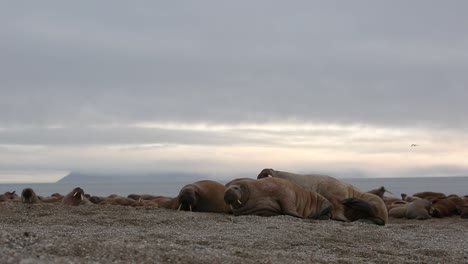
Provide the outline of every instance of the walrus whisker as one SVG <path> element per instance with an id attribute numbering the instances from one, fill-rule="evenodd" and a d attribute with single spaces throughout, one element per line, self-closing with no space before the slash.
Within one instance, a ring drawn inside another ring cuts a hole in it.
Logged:
<path id="1" fill-rule="evenodd" d="M 239 200 L 236 201 L 241 205 L 242 205 L 241 201 Z"/>
<path id="2" fill-rule="evenodd" d="M 182 206 L 182 204 L 180 204 L 178 208 L 178 211 L 180 211 Z"/>

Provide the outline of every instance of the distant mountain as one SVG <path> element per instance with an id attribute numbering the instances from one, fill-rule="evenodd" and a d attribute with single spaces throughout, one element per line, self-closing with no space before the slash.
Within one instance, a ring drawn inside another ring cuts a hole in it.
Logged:
<path id="1" fill-rule="evenodd" d="M 195 181 L 207 179 L 211 179 L 212 178 L 208 175 L 194 173 L 176 172 L 164 172 L 141 174 L 111 174 L 95 173 L 97 174 L 90 173 L 72 172 L 57 181 L 57 183 L 104 183 L 109 181 L 122 183 L 129 182 L 174 182 Z"/>

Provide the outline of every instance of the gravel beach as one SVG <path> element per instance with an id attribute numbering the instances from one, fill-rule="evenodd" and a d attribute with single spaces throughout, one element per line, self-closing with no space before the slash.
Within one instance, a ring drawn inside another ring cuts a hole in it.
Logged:
<path id="1" fill-rule="evenodd" d="M 28 205 L 17 203 L 1 203 L 0 208 L 0 263 L 468 263 L 468 220 L 457 217 L 421 221 L 393 219 L 384 227 L 357 222 L 349 223 L 327 220 L 307 220 L 286 216 L 267 217 L 251 216 L 236 216 L 224 214 L 182 212 L 152 207 L 134 207 L 93 205 L 89 206 L 71 207 L 44 204 Z"/>

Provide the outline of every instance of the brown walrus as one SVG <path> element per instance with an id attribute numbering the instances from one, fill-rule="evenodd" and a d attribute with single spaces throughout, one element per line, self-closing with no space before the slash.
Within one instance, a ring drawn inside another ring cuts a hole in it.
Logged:
<path id="1" fill-rule="evenodd" d="M 430 215 L 437 218 L 449 217 L 453 215 L 458 213 L 457 207 L 455 203 L 452 200 L 448 199 L 437 199 L 432 201 L 432 204 L 430 210 Z"/>
<path id="2" fill-rule="evenodd" d="M 85 205 L 92 204 L 84 197 L 84 193 L 83 189 L 79 188 L 75 188 L 63 198 L 62 203 L 63 205 L 76 206 L 81 205 Z"/>
<path id="3" fill-rule="evenodd" d="M 62 202 L 64 196 L 60 194 L 56 193 L 55 193 L 50 196 L 51 197 L 46 197 L 38 196 L 42 203 L 48 203 L 57 204 Z"/>
<path id="4" fill-rule="evenodd" d="M 190 211 L 204 212 L 223 213 L 229 213 L 230 209 L 228 205 L 224 203 L 224 196 L 225 186 L 217 182 L 209 180 L 201 180 L 187 185 L 182 188 L 179 193 L 177 197 L 178 205 L 177 209 L 181 210 Z"/>
<path id="5" fill-rule="evenodd" d="M 385 225 L 388 219 L 388 211 L 382 199 L 374 194 L 364 192 L 353 186 L 330 176 L 314 174 L 308 175 L 304 175 L 278 171 L 271 169 L 265 169 L 260 172 L 257 178 L 274 177 L 286 179 L 291 181 L 301 186 L 307 190 L 319 193 L 331 202 L 333 206 L 332 219 L 343 221 L 362 221 L 380 225 Z"/>
<path id="6" fill-rule="evenodd" d="M 36 204 L 41 202 L 41 201 L 36 194 L 32 188 L 26 188 L 22 190 L 21 201 L 22 203 L 31 204 Z"/>
<path id="7" fill-rule="evenodd" d="M 442 199 L 447 197 L 444 193 L 436 192 L 431 192 L 428 191 L 424 192 L 419 192 L 412 195 L 414 197 L 418 197 L 420 198 L 429 200 Z"/>
<path id="8" fill-rule="evenodd" d="M 371 193 L 380 197 L 383 199 L 384 197 L 385 192 L 387 192 L 391 194 L 392 194 L 391 192 L 387 190 L 384 186 L 379 187 L 381 188 L 375 189 L 368 191 L 368 193 Z"/>
<path id="9" fill-rule="evenodd" d="M 414 219 L 421 220 L 430 219 L 431 217 L 429 214 L 429 210 L 431 206 L 431 201 L 424 199 L 419 199 L 421 200 L 416 200 L 412 202 L 393 208 L 389 210 L 389 217 L 400 218 Z"/>
<path id="10" fill-rule="evenodd" d="M 401 194 L 402 200 L 409 202 L 413 202 L 413 201 L 422 199 L 424 199 L 416 196 L 408 196 L 407 194 L 403 193 Z"/>
<path id="11" fill-rule="evenodd" d="M 226 185 L 226 190 L 224 194 L 224 201 L 229 204 L 234 215 L 256 215 L 263 216 L 288 215 L 301 218 L 322 219 L 329 219 L 331 214 L 332 205 L 326 198 L 315 192 L 308 191 L 293 182 L 284 179 L 271 177 L 257 180 L 251 179 L 242 179 L 234 180 Z"/>
<path id="12" fill-rule="evenodd" d="M 16 202 L 20 201 L 20 200 L 17 194 L 16 195 L 16 191 L 12 191 L 14 192 L 5 192 L 4 194 L 0 195 L 0 202 Z"/>
<path id="13" fill-rule="evenodd" d="M 140 200 L 153 200 L 158 198 L 162 196 L 158 196 L 147 194 L 131 194 L 126 197 L 133 199 L 137 201 Z"/>

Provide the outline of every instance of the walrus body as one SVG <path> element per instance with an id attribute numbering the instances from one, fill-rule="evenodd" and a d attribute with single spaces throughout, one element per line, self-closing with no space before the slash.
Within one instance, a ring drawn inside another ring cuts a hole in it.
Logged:
<path id="1" fill-rule="evenodd" d="M 271 176 L 272 177 L 287 179 L 301 186 L 307 190 L 319 193 L 330 201 L 333 204 L 332 219 L 343 221 L 353 221 L 360 220 L 384 226 L 388 219 L 388 211 L 382 199 L 374 194 L 363 192 L 350 184 L 338 180 L 330 176 L 314 174 L 308 175 L 304 175 L 278 171 L 271 169 L 263 169 L 257 178 L 259 179 Z"/>
<path id="2" fill-rule="evenodd" d="M 147 194 L 131 194 L 126 197 L 139 201 L 137 200 L 152 200 L 156 199 L 162 196 L 158 196 Z"/>
<path id="3" fill-rule="evenodd" d="M 64 197 L 63 195 L 56 193 L 55 193 L 48 197 L 46 197 L 38 196 L 42 203 L 46 203 L 59 204 L 61 203 Z"/>
<path id="4" fill-rule="evenodd" d="M 178 209 L 188 211 L 206 212 L 221 213 L 229 213 L 230 209 L 228 205 L 224 203 L 224 196 L 225 186 L 217 182 L 209 180 L 202 180 L 185 186 L 181 189 L 178 196 L 176 197 L 178 202 Z M 173 200 L 169 203 L 173 206 Z"/>
<path id="5" fill-rule="evenodd" d="M 36 204 L 41 202 L 37 195 L 36 194 L 33 189 L 29 188 L 26 188 L 22 190 L 21 201 L 22 203 L 31 204 Z"/>
<path id="6" fill-rule="evenodd" d="M 430 211 L 431 216 L 438 218 L 449 217 L 455 214 L 458 212 L 456 204 L 451 200 L 449 199 L 438 199 L 433 201 L 431 206 Z"/>
<path id="7" fill-rule="evenodd" d="M 423 199 L 419 199 L 421 200 L 416 200 L 412 202 L 393 208 L 389 210 L 389 217 L 400 218 L 414 219 L 421 220 L 430 219 L 431 217 L 429 214 L 429 210 L 431 206 L 431 202 L 429 200 Z"/>
<path id="8" fill-rule="evenodd" d="M 84 193 L 83 189 L 79 188 L 75 188 L 63 198 L 62 203 L 63 205 L 74 206 L 85 205 L 92 204 L 84 197 Z"/>
<path id="9" fill-rule="evenodd" d="M 442 199 L 447 197 L 444 193 L 436 192 L 431 192 L 427 191 L 425 192 L 421 192 L 413 194 L 413 197 L 418 197 L 424 199 L 431 200 Z"/>
<path id="10" fill-rule="evenodd" d="M 18 196 L 15 191 L 11 192 L 5 192 L 4 194 L 0 195 L 0 202 L 19 202 L 20 200 Z"/>
<path id="11" fill-rule="evenodd" d="M 226 185 L 226 190 L 224 194 L 224 201 L 229 204 L 234 215 L 258 215 L 263 216 L 288 215 L 301 218 L 324 219 L 329 219 L 331 212 L 331 204 L 326 198 L 315 192 L 308 191 L 293 182 L 279 178 L 264 178 L 259 180 L 249 179 L 241 179 L 232 181 Z"/>

